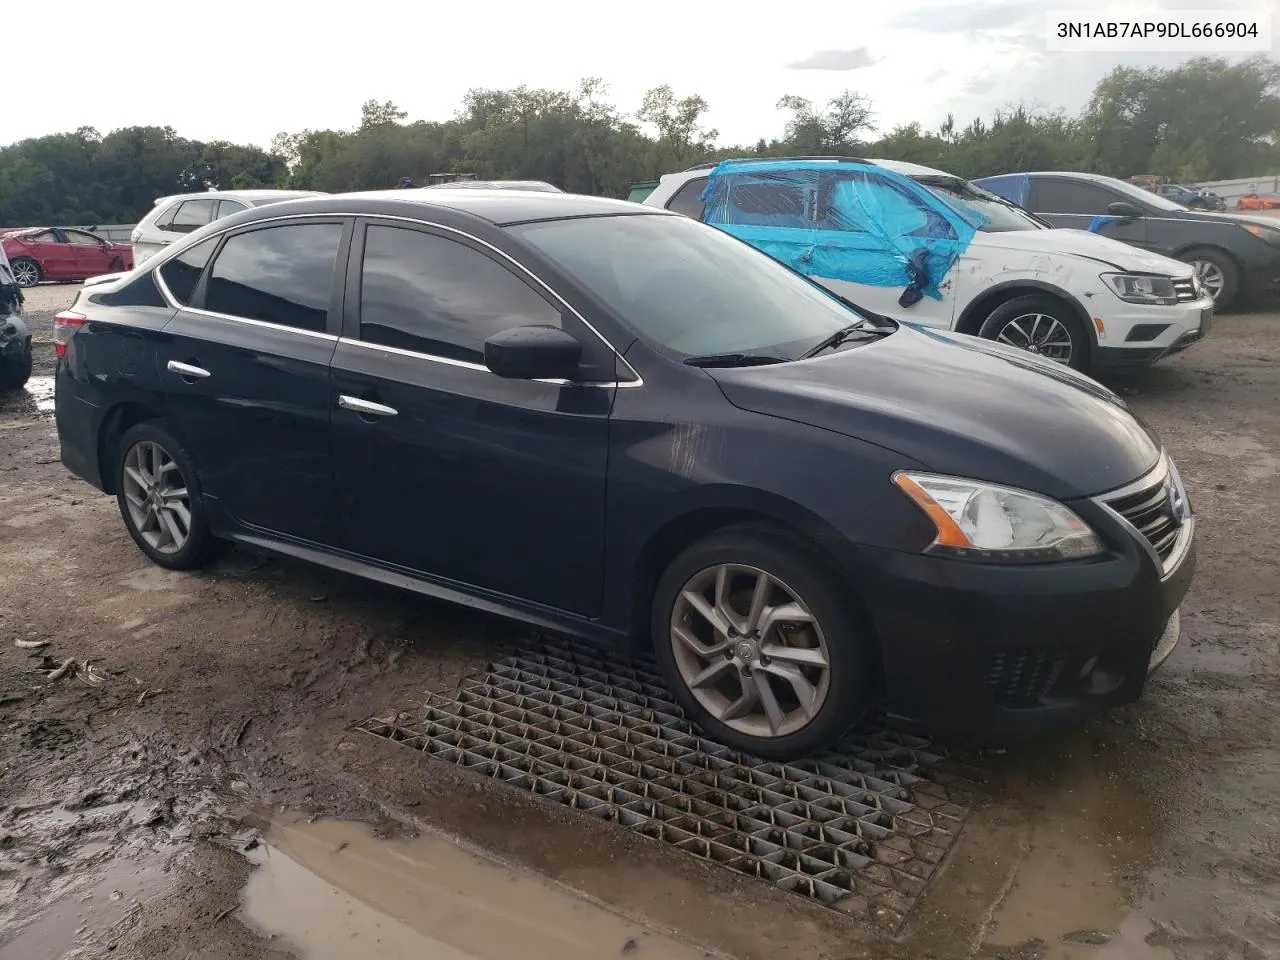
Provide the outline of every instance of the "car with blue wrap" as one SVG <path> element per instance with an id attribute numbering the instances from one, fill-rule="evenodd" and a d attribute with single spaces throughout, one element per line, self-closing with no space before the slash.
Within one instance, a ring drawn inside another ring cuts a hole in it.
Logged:
<path id="1" fill-rule="evenodd" d="M 898 161 L 845 158 L 750 158 L 706 164 L 664 177 L 643 203 L 691 216 L 747 242 L 863 308 L 910 323 L 980 336 L 1083 370 L 1148 364 L 1199 341 L 1211 327 L 1214 302 L 1188 265 L 1082 230 L 1059 231 L 1013 202 L 943 171 Z"/>

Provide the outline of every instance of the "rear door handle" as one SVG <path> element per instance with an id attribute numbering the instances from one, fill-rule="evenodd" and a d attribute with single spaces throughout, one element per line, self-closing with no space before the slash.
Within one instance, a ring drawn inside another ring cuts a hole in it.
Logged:
<path id="1" fill-rule="evenodd" d="M 366 416 L 395 416 L 399 412 L 392 407 L 348 395 L 339 395 L 338 404 L 341 408 L 351 410 Z"/>
<path id="2" fill-rule="evenodd" d="M 200 367 L 172 360 L 167 363 L 167 370 L 186 378 L 203 379 L 211 376 L 210 371 Z"/>

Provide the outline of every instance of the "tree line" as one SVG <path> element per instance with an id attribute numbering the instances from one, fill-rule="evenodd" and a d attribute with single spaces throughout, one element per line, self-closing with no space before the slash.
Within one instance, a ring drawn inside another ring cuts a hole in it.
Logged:
<path id="1" fill-rule="evenodd" d="M 608 101 L 602 80 L 586 79 L 575 90 L 472 89 L 451 120 L 411 122 L 393 102 L 367 101 L 355 128 L 280 133 L 267 150 L 254 145 L 187 140 L 172 127 L 130 127 L 103 134 L 91 127 L 22 141 L 0 149 L 0 225 L 135 222 L 158 196 L 214 188 L 282 187 L 337 192 L 391 187 L 404 175 L 422 183 L 429 174 L 452 171 L 487 179 L 541 179 L 573 192 L 624 197 L 630 185 L 703 161 L 727 157 L 837 154 L 912 161 L 970 177 L 1033 169 L 1082 170 L 1123 177 L 1150 173 L 1185 182 L 1271 174 L 1280 166 L 1280 64 L 1261 55 L 1235 64 L 1212 58 L 1192 59 L 1173 69 L 1119 67 L 1099 82 L 1080 114 L 1016 105 L 960 128 L 952 116 L 931 132 L 912 122 L 875 137 L 873 104 L 850 90 L 821 105 L 791 94 L 776 102 L 784 133 L 752 144 L 719 145 L 717 131 L 705 125 L 710 104 L 698 94 L 680 96 L 666 84 L 648 91 L 632 115 Z"/>

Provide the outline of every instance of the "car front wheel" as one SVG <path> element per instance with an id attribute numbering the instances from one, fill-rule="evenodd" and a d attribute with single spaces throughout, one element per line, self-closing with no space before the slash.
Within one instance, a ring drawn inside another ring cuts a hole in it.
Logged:
<path id="1" fill-rule="evenodd" d="M 876 678 L 870 638 L 812 550 L 786 534 L 771 528 L 743 525 L 722 530 L 690 546 L 673 561 L 659 581 L 651 610 L 654 651 L 676 698 L 687 713 L 711 738 L 748 754 L 771 759 L 795 759 L 830 745 L 860 719 L 871 704 Z"/>
<path id="2" fill-rule="evenodd" d="M 206 525 L 198 478 L 190 457 L 178 441 L 155 420 L 136 425 L 126 432 L 119 443 L 116 477 L 117 501 L 127 529 L 141 550 L 156 564 L 170 569 L 181 570 L 199 567 L 211 556 L 214 541 Z"/>
<path id="3" fill-rule="evenodd" d="M 1083 371 L 1088 365 L 1089 341 L 1083 325 L 1068 305 L 1055 297 L 1035 294 L 1015 298 L 997 306 L 979 328 L 980 336 Z"/>

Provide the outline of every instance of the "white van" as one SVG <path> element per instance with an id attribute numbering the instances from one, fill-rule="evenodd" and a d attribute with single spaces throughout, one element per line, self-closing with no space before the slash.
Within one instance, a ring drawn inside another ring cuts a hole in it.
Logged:
<path id="1" fill-rule="evenodd" d="M 986 337 L 1085 370 L 1147 365 L 1204 338 L 1213 321 L 1213 300 L 1188 265 L 1084 230 L 1055 229 L 1020 207 L 948 173 L 906 162 L 844 158 L 754 158 L 707 164 L 664 176 L 644 202 L 709 222 L 774 255 L 855 304 L 899 320 Z M 927 252 L 936 276 L 914 286 L 900 274 L 913 249 L 922 256 Z M 833 221 L 827 213 L 839 204 L 841 187 L 853 187 L 855 213 Z M 731 175 L 710 214 L 704 198 L 713 179 Z"/>

